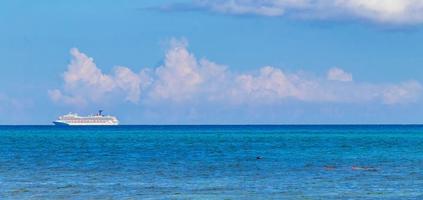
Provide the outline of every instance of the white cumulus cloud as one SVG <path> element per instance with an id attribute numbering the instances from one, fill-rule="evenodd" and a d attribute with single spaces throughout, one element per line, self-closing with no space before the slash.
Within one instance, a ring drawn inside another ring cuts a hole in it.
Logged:
<path id="1" fill-rule="evenodd" d="M 330 80 L 337 81 L 341 81 L 348 82 L 353 80 L 352 74 L 348 73 L 341 69 L 335 67 L 330 69 L 327 74 L 327 79 Z"/>
<path id="2" fill-rule="evenodd" d="M 125 98 L 119 98 L 133 103 L 146 102 L 166 105 L 170 103 L 182 103 L 188 105 L 194 103 L 205 105 L 217 103 L 227 105 L 244 105 L 280 104 L 287 100 L 308 102 L 349 103 L 369 103 L 390 104 L 390 105 L 415 102 L 419 99 L 422 88 L 420 83 L 413 80 L 396 83 L 381 83 L 357 82 L 353 81 L 352 75 L 339 68 L 330 68 L 326 77 L 311 76 L 300 73 L 288 73 L 279 68 L 271 66 L 265 66 L 249 72 L 233 72 L 228 67 L 205 59 L 199 59 L 187 49 L 187 42 L 183 41 L 173 40 L 165 55 L 163 65 L 159 66 L 154 69 L 148 68 L 142 69 L 137 73 L 126 67 L 118 66 L 109 74 L 105 73 L 95 64 L 93 59 L 76 49 L 71 50 L 72 59 L 67 70 L 63 75 L 64 87 L 60 89 L 53 89 L 48 92 L 51 99 L 55 102 L 74 105 L 84 105 L 104 100 L 105 96 L 118 97 L 123 94 Z"/>
<path id="3" fill-rule="evenodd" d="M 83 106 L 87 104 L 86 100 L 80 96 L 67 96 L 63 94 L 62 93 L 59 89 L 48 90 L 48 94 L 52 101 L 57 102 L 62 102 L 66 104 Z"/>
<path id="4" fill-rule="evenodd" d="M 417 94 L 422 90 L 422 86 L 419 82 L 415 81 L 408 81 L 397 85 L 387 86 L 389 87 L 384 88 L 383 95 L 383 99 L 385 104 L 394 104 L 411 102 L 416 101 L 417 96 L 415 95 Z"/>
<path id="5" fill-rule="evenodd" d="M 203 81 L 202 77 L 199 70 L 200 66 L 196 59 L 186 48 L 186 42 L 181 41 L 179 42 L 175 40 L 171 42 L 170 50 L 166 53 L 164 65 L 159 67 L 155 71 L 156 79 L 153 86 L 152 92 L 152 96 L 156 98 L 168 99 L 177 100 L 182 100 L 190 98 L 191 95 L 196 92 L 199 86 Z"/>
<path id="6" fill-rule="evenodd" d="M 115 67 L 113 74 L 105 74 L 96 65 L 93 58 L 89 57 L 74 47 L 70 51 L 72 58 L 67 70 L 63 73 L 64 86 L 63 91 L 57 89 L 49 90 L 48 93 L 51 99 L 56 102 L 62 102 L 69 104 L 83 106 L 90 102 L 95 102 L 102 101 L 104 96 L 108 94 L 121 91 L 125 93 L 125 99 L 136 104 L 139 100 L 142 88 L 149 84 L 149 78 L 143 70 L 138 73 L 132 72 L 129 68 L 121 66 Z"/>

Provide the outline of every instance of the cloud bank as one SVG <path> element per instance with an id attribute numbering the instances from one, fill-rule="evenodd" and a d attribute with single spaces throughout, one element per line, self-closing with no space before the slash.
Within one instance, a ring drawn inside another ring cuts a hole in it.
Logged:
<path id="1" fill-rule="evenodd" d="M 288 72 L 273 66 L 266 66 L 247 72 L 231 71 L 228 67 L 206 59 L 198 59 L 188 49 L 187 41 L 173 40 L 166 52 L 163 64 L 155 68 L 145 68 L 135 72 L 127 67 L 117 65 L 111 73 L 105 73 L 95 64 L 94 60 L 74 47 L 70 52 L 72 58 L 67 70 L 63 74 L 63 88 L 49 90 L 48 94 L 52 100 L 58 103 L 80 106 L 96 103 L 112 98 L 116 100 L 137 104 L 141 103 L 166 105 L 170 103 L 174 104 L 199 105 L 218 104 L 235 106 L 250 105 L 269 105 L 282 104 L 287 101 L 357 104 L 373 103 L 390 105 L 410 103 L 418 101 L 423 87 L 419 82 L 412 80 L 405 81 L 398 83 L 378 83 L 358 82 L 354 81 L 351 74 L 340 68 L 330 68 L 325 76 L 317 76 L 299 72 Z"/>
<path id="2" fill-rule="evenodd" d="M 348 18 L 355 19 L 361 19 L 373 22 L 398 25 L 411 24 L 419 24 L 423 22 L 423 0 L 194 0 L 193 3 L 196 7 L 209 10 L 215 12 L 237 15 L 253 15 L 268 16 L 272 17 L 277 16 L 285 16 L 305 18 L 332 19 Z"/>

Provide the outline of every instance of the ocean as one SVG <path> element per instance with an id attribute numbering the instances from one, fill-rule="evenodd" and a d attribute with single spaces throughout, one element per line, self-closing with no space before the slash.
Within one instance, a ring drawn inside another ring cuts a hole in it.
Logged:
<path id="1" fill-rule="evenodd" d="M 423 126 L 404 125 L 354 126 L 336 125 L 338 126 L 141 126 L 85 127 L 26 126 L 0 126 L 0 199 L 296 199 L 423 199 Z"/>

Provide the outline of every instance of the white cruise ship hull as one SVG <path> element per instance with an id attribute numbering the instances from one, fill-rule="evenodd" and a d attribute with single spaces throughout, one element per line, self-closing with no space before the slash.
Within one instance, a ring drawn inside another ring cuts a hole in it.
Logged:
<path id="1" fill-rule="evenodd" d="M 108 115 L 102 115 L 102 111 L 101 109 L 97 115 L 81 116 L 77 115 L 79 114 L 74 114 L 70 113 L 66 115 L 60 116 L 57 120 L 53 121 L 54 124 L 58 126 L 109 126 L 116 125 L 120 124 L 116 117 Z"/>
<path id="2" fill-rule="evenodd" d="M 118 125 L 118 123 L 112 123 L 114 122 L 106 123 L 70 123 L 59 121 L 54 121 L 53 124 L 57 126 L 109 126 Z"/>
<path id="3" fill-rule="evenodd" d="M 115 126 L 120 124 L 117 123 L 70 123 L 54 121 L 53 124 L 57 126 Z"/>
<path id="4" fill-rule="evenodd" d="M 98 123 L 72 123 L 61 121 L 54 121 L 53 124 L 55 124 L 57 126 L 109 126 L 118 125 L 118 123 L 114 122 Z"/>
<path id="5" fill-rule="evenodd" d="M 54 121 L 53 124 L 57 126 L 71 126 L 69 124 L 62 122 Z"/>

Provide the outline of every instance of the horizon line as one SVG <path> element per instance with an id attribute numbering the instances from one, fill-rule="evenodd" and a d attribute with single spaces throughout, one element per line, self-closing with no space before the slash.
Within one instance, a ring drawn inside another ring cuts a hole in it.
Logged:
<path id="1" fill-rule="evenodd" d="M 61 126 L 64 127 L 105 127 L 128 126 L 423 126 L 423 123 L 350 123 L 352 124 L 344 123 L 325 123 L 295 124 L 286 124 L 266 123 L 260 124 L 262 123 L 241 124 L 237 124 L 232 124 L 130 124 L 108 125 L 91 125 Z M 52 124 L 0 124 L 0 128 L 2 126 L 49 126 L 56 127 L 56 125 Z"/>

